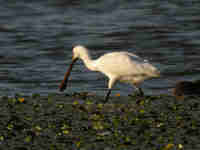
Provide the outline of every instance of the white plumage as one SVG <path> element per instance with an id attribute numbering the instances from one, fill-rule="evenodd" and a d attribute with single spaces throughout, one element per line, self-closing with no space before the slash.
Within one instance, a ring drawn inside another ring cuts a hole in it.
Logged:
<path id="1" fill-rule="evenodd" d="M 69 74 L 75 61 L 79 58 L 83 61 L 85 65 L 89 70 L 102 72 L 104 74 L 109 78 L 108 88 L 108 92 L 106 96 L 106 101 L 108 100 L 111 90 L 116 81 L 124 82 L 132 84 L 137 88 L 139 89 L 141 95 L 143 95 L 142 89 L 138 87 L 144 80 L 155 77 L 159 77 L 160 73 L 157 68 L 156 68 L 147 61 L 132 53 L 124 52 L 113 52 L 102 55 L 102 56 L 95 60 L 92 60 L 90 55 L 88 49 L 83 46 L 79 45 L 73 48 L 73 53 L 72 64 L 71 64 L 69 69 L 65 76 L 64 80 L 60 86 L 61 91 L 65 89 Z"/>

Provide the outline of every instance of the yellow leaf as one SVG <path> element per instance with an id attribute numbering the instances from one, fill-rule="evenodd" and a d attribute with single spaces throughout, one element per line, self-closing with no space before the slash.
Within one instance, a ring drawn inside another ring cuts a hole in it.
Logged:
<path id="1" fill-rule="evenodd" d="M 93 125 L 93 128 L 96 130 L 103 130 L 104 128 L 104 127 L 101 122 L 97 121 L 99 122 L 95 122 Z"/>
<path id="2" fill-rule="evenodd" d="M 81 142 L 79 141 L 77 141 L 76 144 L 77 147 L 80 147 Z"/>
<path id="3" fill-rule="evenodd" d="M 97 104 L 97 106 L 100 110 L 101 109 L 103 108 L 103 104 L 99 103 L 101 104 Z"/>
<path id="4" fill-rule="evenodd" d="M 159 129 L 159 127 L 163 126 L 163 123 L 159 123 L 155 126 L 158 127 Z"/>
<path id="5" fill-rule="evenodd" d="M 101 116 L 96 114 L 93 114 L 90 118 L 93 120 L 100 120 L 101 118 Z"/>
<path id="6" fill-rule="evenodd" d="M 68 128 L 70 127 L 66 124 L 62 124 L 64 125 L 60 128 L 63 130 Z"/>
<path id="7" fill-rule="evenodd" d="M 178 144 L 178 148 L 181 149 L 183 149 L 183 145 L 182 144 Z"/>
<path id="8" fill-rule="evenodd" d="M 3 141 L 4 140 L 4 136 L 0 136 L 0 141 Z"/>
<path id="9" fill-rule="evenodd" d="M 73 102 L 73 105 L 78 105 L 79 103 L 77 100 Z"/>
<path id="10" fill-rule="evenodd" d="M 118 97 L 120 96 L 120 93 L 118 93 L 116 94 L 114 95 Z"/>
<path id="11" fill-rule="evenodd" d="M 140 105 L 144 105 L 145 101 L 144 100 L 140 100 L 140 104 L 139 102 Z"/>
<path id="12" fill-rule="evenodd" d="M 24 141 L 27 143 L 31 142 L 32 137 L 30 136 L 26 136 L 28 137 L 25 137 Z"/>
<path id="13" fill-rule="evenodd" d="M 92 101 L 88 100 L 87 99 L 86 104 L 89 105 L 93 104 Z"/>
<path id="14" fill-rule="evenodd" d="M 8 124 L 7 128 L 8 130 L 12 130 L 14 126 L 12 125 L 14 124 Z"/>
<path id="15" fill-rule="evenodd" d="M 173 148 L 174 146 L 174 144 L 170 144 L 172 143 L 168 144 L 167 144 L 164 149 L 165 150 L 169 150 Z"/>
<path id="16" fill-rule="evenodd" d="M 24 98 L 18 98 L 18 100 L 21 104 L 22 103 L 25 101 Z"/>
<path id="17" fill-rule="evenodd" d="M 141 113 L 143 114 L 145 111 L 144 109 L 141 109 L 140 112 Z"/>
<path id="18" fill-rule="evenodd" d="M 39 131 L 43 129 L 39 126 L 35 126 L 35 129 Z"/>
<path id="19" fill-rule="evenodd" d="M 63 134 L 69 134 L 69 131 L 67 130 L 63 130 Z"/>

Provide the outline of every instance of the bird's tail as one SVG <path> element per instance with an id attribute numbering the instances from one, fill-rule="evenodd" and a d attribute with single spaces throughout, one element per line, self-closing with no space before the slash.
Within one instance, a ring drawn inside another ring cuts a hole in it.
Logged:
<path id="1" fill-rule="evenodd" d="M 153 73 L 153 77 L 160 77 L 161 75 L 159 70 L 155 70 L 154 75 Z"/>
<path id="2" fill-rule="evenodd" d="M 160 77 L 161 75 L 160 71 L 155 67 L 153 65 L 149 64 L 145 64 L 145 67 L 147 71 L 148 69 L 148 74 L 153 77 Z"/>

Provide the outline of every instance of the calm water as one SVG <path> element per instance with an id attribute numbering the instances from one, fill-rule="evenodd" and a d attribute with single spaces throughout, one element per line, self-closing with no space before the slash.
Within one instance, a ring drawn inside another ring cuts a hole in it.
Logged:
<path id="1" fill-rule="evenodd" d="M 58 92 L 58 86 L 71 60 L 71 54 L 72 46 L 78 44 L 84 45 L 91 49 L 93 57 L 96 58 L 106 52 L 117 50 L 133 52 L 146 59 L 148 59 L 160 69 L 163 75 L 161 79 L 155 79 L 144 82 L 142 87 L 147 94 L 169 93 L 175 82 L 183 79 L 192 80 L 199 79 L 200 67 L 200 19 L 199 15 L 200 9 L 200 0 L 182 0 L 156 1 L 142 0 L 138 1 L 126 0 L 83 0 L 52 0 L 44 1 L 39 0 L 29 1 L 21 0 L 17 1 L 5 0 L 0 0 L 0 95 L 11 95 L 18 92 L 26 94 L 39 93 L 45 95 L 52 92 Z M 88 91 L 103 95 L 107 86 L 107 79 L 100 73 L 87 71 L 80 60 L 73 70 L 69 87 L 68 92 Z M 133 91 L 132 87 L 121 84 L 116 84 L 114 93 L 120 93 L 125 96 Z"/>

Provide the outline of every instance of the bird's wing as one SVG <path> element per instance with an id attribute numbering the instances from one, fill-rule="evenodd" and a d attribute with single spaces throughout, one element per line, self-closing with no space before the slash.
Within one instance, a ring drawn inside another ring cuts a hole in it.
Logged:
<path id="1" fill-rule="evenodd" d="M 96 61 L 96 66 L 99 68 L 97 69 L 107 75 L 110 74 L 114 75 L 114 74 L 118 76 L 136 74 L 141 74 L 144 72 L 144 68 L 143 64 L 146 62 L 143 59 L 136 55 L 131 53 L 125 52 L 111 52 L 113 53 L 109 53 L 102 56 L 98 59 Z"/>
<path id="2" fill-rule="evenodd" d="M 125 52 L 121 52 L 127 54 L 129 56 L 131 56 L 129 57 L 135 61 L 139 62 L 140 63 L 148 63 L 148 61 L 149 60 L 143 59 L 140 57 L 132 53 Z"/>

